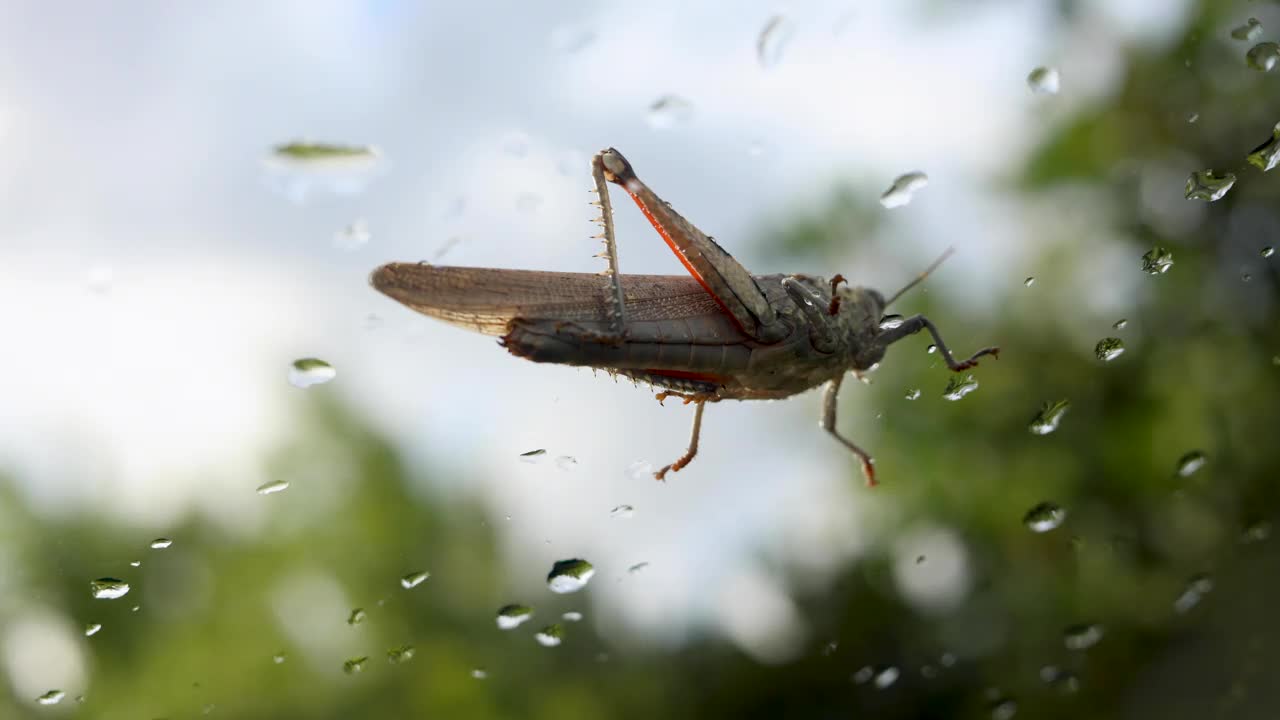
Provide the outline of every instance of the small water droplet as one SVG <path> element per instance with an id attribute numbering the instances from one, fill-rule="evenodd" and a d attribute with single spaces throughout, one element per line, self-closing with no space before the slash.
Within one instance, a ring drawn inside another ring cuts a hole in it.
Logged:
<path id="1" fill-rule="evenodd" d="M 1095 347 L 1095 357 L 1101 361 L 1108 362 L 1117 358 L 1125 352 L 1124 342 L 1121 339 L 1113 337 L 1106 337 L 1099 341 Z"/>
<path id="2" fill-rule="evenodd" d="M 937 348 L 935 344 L 929 344 L 926 349 L 926 354 L 933 354 L 936 352 Z"/>
<path id="3" fill-rule="evenodd" d="M 517 628 L 532 617 L 534 610 L 532 607 L 516 604 L 508 604 L 498 610 L 495 620 L 498 627 L 502 630 L 509 630 Z"/>
<path id="4" fill-rule="evenodd" d="M 1185 453 L 1178 461 L 1177 466 L 1177 475 L 1184 478 L 1192 475 L 1201 469 L 1208 460 L 1202 451 L 1196 450 Z"/>
<path id="5" fill-rule="evenodd" d="M 691 119 L 693 112 L 693 105 L 685 99 L 677 95 L 669 94 L 659 98 L 650 105 L 647 116 L 648 125 L 655 129 L 667 129 L 686 123 Z"/>
<path id="6" fill-rule="evenodd" d="M 281 480 L 277 480 L 267 482 L 257 487 L 256 492 L 260 495 L 268 495 L 278 493 L 287 489 L 290 485 L 289 481 Z"/>
<path id="7" fill-rule="evenodd" d="M 141 566 L 141 562 L 140 560 L 130 561 L 129 565 L 136 568 Z"/>
<path id="8" fill-rule="evenodd" d="M 1118 330 L 1123 329 L 1127 326 L 1128 320 L 1123 318 L 1114 323 L 1112 327 Z"/>
<path id="9" fill-rule="evenodd" d="M 1064 399 L 1056 402 L 1046 402 L 1037 415 L 1033 418 L 1028 427 L 1031 434 L 1044 435 L 1054 432 L 1058 427 L 1062 418 L 1070 407 L 1069 401 Z"/>
<path id="10" fill-rule="evenodd" d="M 914 171 L 899 176 L 895 179 L 890 187 L 881 194 L 880 201 L 882 206 L 888 209 L 898 208 L 909 204 L 912 200 L 915 192 L 928 186 L 928 177 L 924 172 Z"/>
<path id="11" fill-rule="evenodd" d="M 361 656 L 348 659 L 343 664 L 343 672 L 349 675 L 354 675 L 363 671 L 368 658 L 367 656 Z"/>
<path id="12" fill-rule="evenodd" d="M 911 389 L 906 393 L 905 398 L 908 400 L 915 400 L 921 398 L 922 393 L 920 389 L 916 388 L 917 389 Z"/>
<path id="13" fill-rule="evenodd" d="M 1034 69 L 1029 73 L 1026 79 L 1028 85 L 1034 93 L 1042 95 L 1056 95 L 1060 88 L 1060 74 L 1056 68 L 1042 66 Z"/>
<path id="14" fill-rule="evenodd" d="M 1029 276 L 1023 281 L 1024 287 L 1030 287 L 1034 286 L 1035 281 L 1035 276 Z"/>
<path id="15" fill-rule="evenodd" d="M 890 314 L 885 316 L 880 320 L 879 327 L 880 330 L 888 330 L 900 327 L 904 324 L 905 320 L 904 316 L 897 314 Z"/>
<path id="16" fill-rule="evenodd" d="M 1064 646 L 1070 650 L 1086 650 L 1096 645 L 1104 636 L 1105 628 L 1099 624 L 1079 624 L 1066 628 L 1063 635 Z"/>
<path id="17" fill-rule="evenodd" d="M 387 659 L 392 664 L 401 664 L 412 660 L 416 653 L 415 647 L 411 645 L 405 645 L 387 650 Z"/>
<path id="18" fill-rule="evenodd" d="M 362 608 L 354 608 L 351 612 L 347 620 L 347 624 L 353 626 L 360 624 L 366 619 L 367 615 L 366 611 Z"/>
<path id="19" fill-rule="evenodd" d="M 1255 41 L 1263 34 L 1263 28 L 1261 22 L 1255 18 L 1249 17 L 1244 24 L 1233 29 L 1230 34 L 1233 39 L 1244 41 Z"/>
<path id="20" fill-rule="evenodd" d="M 130 589 L 129 584 L 121 580 L 109 577 L 105 577 L 90 581 L 90 587 L 92 596 L 96 599 L 116 599 L 122 597 L 128 593 Z"/>
<path id="21" fill-rule="evenodd" d="M 488 675 L 487 671 L 483 668 L 475 668 L 470 672 L 470 676 L 474 679 L 479 680 L 487 679 Z"/>
<path id="22" fill-rule="evenodd" d="M 275 653 L 272 657 L 273 664 L 279 665 L 285 663 L 287 659 L 287 654 L 283 651 Z"/>
<path id="23" fill-rule="evenodd" d="M 1195 124 L 1199 120 L 1200 116 L 1198 112 L 1192 112 L 1187 115 L 1186 121 L 1190 124 Z"/>
<path id="24" fill-rule="evenodd" d="M 579 591 L 583 588 L 595 573 L 595 569 L 588 561 L 581 559 L 568 559 L 555 562 L 547 578 L 548 586 L 553 592 L 562 594 Z"/>
<path id="25" fill-rule="evenodd" d="M 1273 42 L 1260 42 L 1246 53 L 1246 62 L 1250 68 L 1263 72 L 1268 72 L 1273 69 L 1280 60 L 1280 44 Z"/>
<path id="26" fill-rule="evenodd" d="M 562 619 L 571 622 L 580 622 L 583 618 L 583 613 L 576 611 L 568 611 L 562 614 Z"/>
<path id="27" fill-rule="evenodd" d="M 519 455 L 519 459 L 523 462 L 530 463 L 538 463 L 547 453 L 546 449 L 539 448 L 537 449 L 524 452 Z"/>
<path id="28" fill-rule="evenodd" d="M 1233 173 L 1227 172 L 1218 175 L 1212 170 L 1204 170 L 1202 171 L 1193 171 L 1186 182 L 1185 193 L 1185 198 L 1213 202 L 1222 199 L 1236 182 L 1236 177 Z"/>
<path id="29" fill-rule="evenodd" d="M 102 629 L 101 623 L 90 623 L 85 626 L 84 634 L 87 638 L 95 635 Z"/>
<path id="30" fill-rule="evenodd" d="M 57 705 L 65 696 L 65 691 L 58 689 L 53 689 L 36 698 L 36 702 L 41 705 Z"/>
<path id="31" fill-rule="evenodd" d="M 1060 527 L 1065 520 L 1067 515 L 1066 510 L 1051 502 L 1041 502 L 1027 511 L 1023 518 L 1023 524 L 1029 529 L 1037 533 L 1045 533 Z"/>
<path id="32" fill-rule="evenodd" d="M 957 374 L 952 376 L 943 393 L 943 398 L 952 401 L 957 401 L 979 388 L 979 384 L 972 374 L 961 375 Z"/>
<path id="33" fill-rule="evenodd" d="M 1269 171 L 1280 165 L 1280 122 L 1273 127 L 1272 136 L 1250 152 L 1246 158 L 1248 162 L 1264 172 Z"/>
<path id="34" fill-rule="evenodd" d="M 372 237 L 365 219 L 358 219 L 335 233 L 332 240 L 332 244 L 336 249 L 346 251 L 355 251 L 365 246 Z"/>
<path id="35" fill-rule="evenodd" d="M 877 689 L 883 690 L 889 688 L 897 681 L 900 676 L 900 670 L 895 666 L 888 666 L 876 672 L 874 679 L 874 684 Z"/>
<path id="36" fill-rule="evenodd" d="M 1155 275 L 1166 273 L 1173 266 L 1173 257 L 1171 252 L 1164 247 L 1156 246 L 1142 256 L 1142 270 L 1148 274 Z"/>
<path id="37" fill-rule="evenodd" d="M 564 455 L 566 456 L 560 456 L 555 459 L 555 466 L 562 471 L 572 471 L 577 467 L 578 461 L 575 457 Z"/>
<path id="38" fill-rule="evenodd" d="M 634 514 L 634 507 L 628 504 L 615 506 L 610 512 L 610 516 L 614 518 L 631 519 Z"/>
<path id="39" fill-rule="evenodd" d="M 173 541 L 170 538 L 155 538 L 150 544 L 150 548 L 155 549 L 165 549 L 170 547 Z"/>
<path id="40" fill-rule="evenodd" d="M 1274 252 L 1274 248 L 1271 246 L 1267 246 L 1261 249 L 1260 254 L 1262 258 L 1269 258 L 1273 256 Z"/>
<path id="41" fill-rule="evenodd" d="M 628 574 L 637 574 L 641 572 L 647 568 L 650 563 L 646 561 L 643 561 L 630 566 L 628 569 Z"/>
<path id="42" fill-rule="evenodd" d="M 130 608 L 130 612 L 136 613 L 140 611 L 141 607 L 140 605 L 135 605 Z"/>
<path id="43" fill-rule="evenodd" d="M 336 377 L 336 370 L 328 363 L 317 358 L 303 358 L 297 360 L 291 365 L 288 375 L 289 382 L 294 386 L 303 389 L 329 382 Z"/>
<path id="44" fill-rule="evenodd" d="M 563 626 L 557 623 L 544 627 L 535 634 L 535 638 L 538 643 L 544 647 L 555 647 L 561 645 L 563 638 Z"/>
<path id="45" fill-rule="evenodd" d="M 1015 700 L 1007 698 L 1003 698 L 992 701 L 990 708 L 990 717 L 994 720 L 1010 720 L 1016 715 L 1018 706 Z"/>
<path id="46" fill-rule="evenodd" d="M 794 26 L 784 17 L 780 15 L 771 18 L 766 24 L 759 35 L 757 41 L 757 55 L 760 65 L 767 69 L 776 66 L 781 59 L 794 34 Z"/>
<path id="47" fill-rule="evenodd" d="M 428 571 L 422 571 L 416 571 L 405 575 L 399 580 L 403 589 L 411 589 L 416 587 L 431 577 Z"/>
<path id="48" fill-rule="evenodd" d="M 1184 590 L 1174 601 L 1174 610 L 1181 614 L 1186 613 L 1198 605 L 1205 595 L 1213 589 L 1212 580 L 1206 575 L 1201 574 L 1193 577 Z"/>

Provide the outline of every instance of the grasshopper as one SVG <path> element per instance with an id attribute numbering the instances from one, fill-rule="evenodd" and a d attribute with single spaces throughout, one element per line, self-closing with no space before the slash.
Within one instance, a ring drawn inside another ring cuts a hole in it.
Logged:
<path id="1" fill-rule="evenodd" d="M 983 348 L 962 362 L 955 359 L 932 322 L 922 315 L 882 323 L 886 307 L 938 267 L 950 250 L 888 300 L 877 290 L 848 286 L 843 277 L 823 278 L 797 274 L 754 275 L 652 191 L 617 150 L 611 148 L 594 155 L 591 164 L 604 245 L 608 268 L 599 274 L 434 266 L 422 263 L 390 263 L 377 268 L 370 277 L 373 287 L 409 308 L 465 328 L 500 337 L 500 344 L 513 354 L 532 361 L 598 368 L 664 389 L 656 398 L 677 397 L 695 405 L 691 434 L 685 454 L 653 474 L 658 480 L 687 466 L 697 453 L 705 403 L 718 401 L 785 398 L 825 383 L 820 425 L 858 458 L 869 486 L 876 485 L 873 457 L 836 429 L 837 397 L 845 374 L 873 370 L 890 344 L 926 329 L 949 368 L 958 372 L 976 365 L 980 356 L 998 356 L 998 347 Z M 688 272 L 688 276 L 620 275 L 607 182 L 624 188 Z"/>

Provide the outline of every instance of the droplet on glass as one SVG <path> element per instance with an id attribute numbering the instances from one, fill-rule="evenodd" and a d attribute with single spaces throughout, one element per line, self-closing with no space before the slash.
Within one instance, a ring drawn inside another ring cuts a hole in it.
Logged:
<path id="1" fill-rule="evenodd" d="M 1096 645 L 1103 637 L 1105 630 L 1101 624 L 1079 624 L 1066 628 L 1063 635 L 1063 641 L 1066 648 L 1070 650 L 1086 650 Z"/>
<path id="2" fill-rule="evenodd" d="M 1246 62 L 1250 68 L 1263 72 L 1268 72 L 1273 69 L 1280 60 L 1280 44 L 1273 42 L 1260 42 L 1246 53 Z"/>
<path id="3" fill-rule="evenodd" d="M 891 209 L 907 205 L 912 201 L 914 193 L 928 186 L 928 177 L 924 172 L 914 171 L 899 176 L 893 182 L 890 187 L 881 194 L 880 202 L 883 207 Z"/>
<path id="4" fill-rule="evenodd" d="M 562 619 L 571 622 L 580 622 L 583 618 L 583 613 L 576 611 L 568 611 L 562 614 Z"/>
<path id="5" fill-rule="evenodd" d="M 1244 24 L 1233 29 L 1230 34 L 1233 39 L 1244 41 L 1255 41 L 1263 34 L 1263 28 L 1261 22 L 1255 18 L 1249 17 Z"/>
<path id="6" fill-rule="evenodd" d="M 1045 533 L 1060 527 L 1065 520 L 1067 515 L 1066 510 L 1052 502 L 1041 502 L 1027 511 L 1023 518 L 1023 524 L 1029 529 L 1037 533 Z"/>
<path id="7" fill-rule="evenodd" d="M 615 506 L 610 512 L 610 516 L 614 518 L 629 519 L 633 517 L 634 513 L 634 507 L 628 504 Z"/>
<path id="8" fill-rule="evenodd" d="M 1044 435 L 1054 432 L 1058 427 L 1062 418 L 1070 407 L 1069 401 L 1064 399 L 1056 402 L 1046 402 L 1037 415 L 1033 418 L 1028 427 L 1031 434 Z"/>
<path id="9" fill-rule="evenodd" d="M 650 105 L 647 116 L 648 125 L 655 129 L 668 129 L 688 122 L 693 115 L 693 105 L 687 100 L 672 93 L 659 98 Z"/>
<path id="10" fill-rule="evenodd" d="M 1117 358 L 1125 352 L 1124 342 L 1121 339 L 1113 337 L 1106 337 L 1099 341 L 1095 347 L 1095 357 L 1099 360 L 1106 362 L 1112 361 Z"/>
<path id="11" fill-rule="evenodd" d="M 1233 186 L 1236 181 L 1236 176 L 1228 171 L 1218 175 L 1212 170 L 1204 170 L 1202 171 L 1193 171 L 1188 178 L 1185 188 L 1185 199 L 1193 199 L 1211 202 L 1217 201 L 1224 197 Z"/>
<path id="12" fill-rule="evenodd" d="M 405 575 L 399 580 L 403 589 L 411 589 L 416 587 L 431 577 L 428 571 L 422 571 L 416 571 Z"/>
<path id="13" fill-rule="evenodd" d="M 1165 248 L 1160 246 L 1155 246 L 1142 256 L 1142 270 L 1148 274 L 1153 275 L 1158 275 L 1166 273 L 1173 266 L 1173 257 L 1171 252 Z"/>
<path id="14" fill-rule="evenodd" d="M 1034 69 L 1029 73 L 1026 79 L 1027 84 L 1034 93 L 1042 95 L 1056 95 L 1060 88 L 1060 74 L 1056 68 L 1042 66 Z"/>
<path id="15" fill-rule="evenodd" d="M 943 398 L 952 401 L 957 401 L 979 388 L 979 384 L 972 374 L 962 375 L 957 374 L 952 376 L 943 393 Z"/>
<path id="16" fill-rule="evenodd" d="M 347 624 L 353 626 L 360 624 L 366 619 L 367 615 L 366 611 L 362 608 L 356 608 L 351 611 L 347 620 Z"/>
<path id="17" fill-rule="evenodd" d="M 877 671 L 874 677 L 874 686 L 878 689 L 886 689 L 890 687 L 897 681 L 900 676 L 900 670 L 895 666 L 889 666 Z"/>
<path id="18" fill-rule="evenodd" d="M 1273 256 L 1274 252 L 1274 248 L 1271 246 L 1267 246 L 1261 249 L 1260 254 L 1262 258 L 1269 258 Z"/>
<path id="19" fill-rule="evenodd" d="M 760 65 L 767 69 L 776 66 L 781 59 L 794 34 L 794 26 L 784 17 L 780 15 L 771 18 L 766 24 L 759 35 L 757 41 L 757 55 Z"/>
<path id="20" fill-rule="evenodd" d="M 1280 122 L 1274 126 L 1271 137 L 1250 152 L 1246 158 L 1248 162 L 1264 172 L 1274 169 L 1280 162 Z"/>
<path id="21" fill-rule="evenodd" d="M 363 671 L 368 658 L 367 656 L 358 656 L 346 660 L 343 664 L 343 672 L 349 675 L 354 675 Z"/>
<path id="22" fill-rule="evenodd" d="M 1128 320 L 1123 318 L 1118 320 L 1114 323 L 1112 327 L 1118 330 L 1123 329 L 1127 326 Z"/>
<path id="23" fill-rule="evenodd" d="M 57 705 L 65 696 L 65 691 L 58 689 L 53 689 L 36 698 L 36 702 L 41 705 Z"/>
<path id="24" fill-rule="evenodd" d="M 288 375 L 289 382 L 294 386 L 303 389 L 329 382 L 336 377 L 336 370 L 326 361 L 316 358 L 303 358 L 297 360 L 291 365 Z"/>
<path id="25" fill-rule="evenodd" d="M 165 549 L 170 547 L 173 541 L 170 538 L 157 538 L 150 542 L 150 548 L 155 549 Z"/>
<path id="26" fill-rule="evenodd" d="M 1201 469 L 1207 461 L 1206 455 L 1202 451 L 1194 450 L 1183 455 L 1179 460 L 1177 464 L 1177 475 L 1181 477 L 1189 477 Z"/>
<path id="27" fill-rule="evenodd" d="M 268 495 L 278 493 L 287 489 L 290 485 L 289 481 L 281 480 L 277 480 L 264 483 L 256 488 L 256 492 L 260 495 Z"/>
<path id="28" fill-rule="evenodd" d="M 129 584 L 121 580 L 109 577 L 105 577 L 94 580 L 90 582 L 91 595 L 96 599 L 116 599 L 122 597 L 128 593 L 130 589 Z"/>
<path id="29" fill-rule="evenodd" d="M 499 609 L 496 615 L 496 623 L 499 629 L 508 630 L 515 629 L 532 617 L 534 610 L 532 607 L 516 604 L 508 604 Z"/>
<path id="30" fill-rule="evenodd" d="M 1031 287 L 1035 282 L 1035 276 L 1029 276 L 1023 281 L 1024 287 Z"/>
<path id="31" fill-rule="evenodd" d="M 547 578 L 548 585 L 551 591 L 561 594 L 575 592 L 581 590 L 595 573 L 595 569 L 588 561 L 581 559 L 568 559 L 555 562 Z"/>
<path id="32" fill-rule="evenodd" d="M 879 323 L 879 330 L 888 330 L 900 327 L 904 324 L 905 320 L 904 316 L 897 314 L 890 314 L 884 316 Z"/>
<path id="33" fill-rule="evenodd" d="M 1199 604 L 1205 595 L 1213 589 L 1212 580 L 1206 575 L 1201 574 L 1193 577 L 1184 590 L 1174 601 L 1174 610 L 1180 614 L 1188 612 Z"/>
<path id="34" fill-rule="evenodd" d="M 102 628 L 102 623 L 90 623 L 85 625 L 84 634 L 87 638 L 96 635 Z"/>
<path id="35" fill-rule="evenodd" d="M 921 398 L 922 393 L 920 389 L 916 388 L 917 389 L 911 389 L 906 393 L 905 398 L 908 400 L 915 400 Z"/>
<path id="36" fill-rule="evenodd" d="M 544 627 L 535 634 L 535 638 L 538 643 L 544 647 L 554 647 L 558 646 L 562 643 L 563 635 L 563 627 L 558 623 Z"/>
<path id="37" fill-rule="evenodd" d="M 648 561 L 643 561 L 632 565 L 628 569 L 628 574 L 637 574 L 645 570 L 650 564 Z"/>
<path id="38" fill-rule="evenodd" d="M 404 645 L 399 647 L 390 649 L 387 652 L 388 661 L 392 664 L 401 664 L 412 660 L 416 653 L 415 647 L 411 645 Z"/>
<path id="39" fill-rule="evenodd" d="M 576 468 L 578 464 L 578 460 L 574 457 L 565 455 L 566 456 L 558 456 L 555 460 L 556 468 L 562 471 L 570 471 Z"/>

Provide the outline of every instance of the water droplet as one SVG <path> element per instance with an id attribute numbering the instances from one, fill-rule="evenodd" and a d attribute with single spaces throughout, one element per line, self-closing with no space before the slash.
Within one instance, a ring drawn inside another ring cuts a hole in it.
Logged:
<path id="1" fill-rule="evenodd" d="M 1024 287 L 1032 287 L 1035 282 L 1035 276 L 1029 276 L 1023 281 Z"/>
<path id="2" fill-rule="evenodd" d="M 1244 41 L 1255 41 L 1263 34 L 1263 28 L 1261 22 L 1255 18 L 1249 17 L 1244 24 L 1232 30 L 1230 34 L 1233 39 Z"/>
<path id="3" fill-rule="evenodd" d="M 90 587 L 92 596 L 97 599 L 116 599 L 122 597 L 128 593 L 130 589 L 129 584 L 119 579 L 104 577 L 90 582 Z"/>
<path id="4" fill-rule="evenodd" d="M 595 573 L 595 569 L 588 561 L 581 559 L 568 559 L 555 562 L 547 578 L 548 586 L 553 592 L 561 594 L 575 592 L 581 590 Z"/>
<path id="5" fill-rule="evenodd" d="M 1187 121 L 1189 124 L 1193 124 L 1197 122 L 1200 117 L 1199 113 L 1195 112 L 1190 112 L 1187 117 Z"/>
<path id="6" fill-rule="evenodd" d="M 1086 650 L 1096 645 L 1103 638 L 1105 630 L 1101 624 L 1081 624 L 1070 626 L 1064 631 L 1063 638 L 1065 647 L 1070 650 Z"/>
<path id="7" fill-rule="evenodd" d="M 1246 53 L 1246 62 L 1250 68 L 1263 72 L 1267 72 L 1273 69 L 1280 60 L 1280 44 L 1273 42 L 1260 42 Z"/>
<path id="8" fill-rule="evenodd" d="M 1064 399 L 1056 402 L 1046 402 L 1037 415 L 1033 418 L 1028 427 L 1031 434 L 1044 435 L 1054 432 L 1058 427 L 1062 418 L 1070 407 L 1069 401 Z"/>
<path id="9" fill-rule="evenodd" d="M 416 653 L 415 647 L 411 645 L 404 645 L 397 648 L 392 648 L 387 651 L 387 655 L 388 661 L 392 664 L 401 664 L 412 660 Z"/>
<path id="10" fill-rule="evenodd" d="M 650 563 L 646 561 L 642 561 L 633 565 L 628 568 L 628 574 L 638 574 L 644 570 L 648 567 Z"/>
<path id="11" fill-rule="evenodd" d="M 57 705 L 65 696 L 65 691 L 58 689 L 53 689 L 36 698 L 36 702 L 41 705 Z"/>
<path id="12" fill-rule="evenodd" d="M 171 546 L 173 541 L 170 538 L 155 538 L 150 544 L 150 548 L 155 549 L 165 549 Z"/>
<path id="13" fill-rule="evenodd" d="M 1060 88 L 1060 74 L 1056 68 L 1042 66 L 1034 69 L 1029 73 L 1026 79 L 1028 85 L 1034 93 L 1042 95 L 1056 95 Z"/>
<path id="14" fill-rule="evenodd" d="M 522 462 L 531 463 L 538 463 L 547 453 L 546 449 L 539 449 L 531 450 L 520 454 L 519 457 Z"/>
<path id="15" fill-rule="evenodd" d="M 1261 258 L 1269 258 L 1273 256 L 1274 252 L 1274 248 L 1271 246 L 1265 246 L 1260 252 Z"/>
<path id="16" fill-rule="evenodd" d="M 1177 475 L 1184 478 L 1192 475 L 1201 469 L 1205 464 L 1207 459 L 1204 453 L 1198 450 L 1193 450 L 1185 454 L 1178 460 L 1177 467 Z"/>
<path id="17" fill-rule="evenodd" d="M 879 327 L 880 330 L 886 330 L 895 329 L 902 326 L 905 322 L 905 317 L 899 314 L 890 314 L 885 316 L 880 320 Z"/>
<path id="18" fill-rule="evenodd" d="M 483 668 L 475 668 L 471 671 L 470 675 L 473 679 L 480 680 L 486 679 L 488 676 L 487 671 Z"/>
<path id="19" fill-rule="evenodd" d="M 1173 257 L 1171 252 L 1164 247 L 1156 246 L 1142 256 L 1142 270 L 1148 274 L 1155 275 L 1166 273 L 1173 266 Z"/>
<path id="20" fill-rule="evenodd" d="M 880 199 L 881 206 L 891 209 L 907 205 L 912 201 L 914 193 L 928 186 L 928 177 L 924 172 L 914 171 L 899 176 L 895 179 L 890 187 L 881 194 Z"/>
<path id="21" fill-rule="evenodd" d="M 648 124 L 655 129 L 666 129 L 681 125 L 689 121 L 693 113 L 693 105 L 683 98 L 669 93 L 659 98 L 650 105 L 647 117 Z"/>
<path id="22" fill-rule="evenodd" d="M 136 568 L 141 566 L 141 562 L 140 560 L 130 561 L 129 565 Z"/>
<path id="23" fill-rule="evenodd" d="M 634 507 L 628 504 L 615 506 L 610 512 L 610 516 L 616 518 L 629 519 L 633 517 L 634 513 Z"/>
<path id="24" fill-rule="evenodd" d="M 405 575 L 399 580 L 403 589 L 410 589 L 416 587 L 425 581 L 430 578 L 430 572 L 425 571 L 416 571 Z"/>
<path id="25" fill-rule="evenodd" d="M 592 45 L 596 39 L 596 32 L 589 27 L 581 25 L 565 25 L 554 28 L 550 36 L 550 42 L 553 49 L 564 54 L 573 54 L 579 52 Z"/>
<path id="26" fill-rule="evenodd" d="M 905 396 L 906 400 L 915 400 L 921 397 L 922 393 L 920 389 L 912 389 L 907 392 Z"/>
<path id="27" fill-rule="evenodd" d="M 583 618 L 583 613 L 576 611 L 568 611 L 562 614 L 562 619 L 571 622 L 580 622 Z"/>
<path id="28" fill-rule="evenodd" d="M 90 623 L 85 625 L 84 634 L 87 638 L 96 635 L 102 628 L 101 623 Z"/>
<path id="29" fill-rule="evenodd" d="M 784 17 L 780 15 L 772 18 L 767 22 L 757 39 L 757 55 L 760 65 L 767 69 L 777 65 L 794 35 L 794 26 Z"/>
<path id="30" fill-rule="evenodd" d="M 876 672 L 874 679 L 874 684 L 876 688 L 881 690 L 889 688 L 897 681 L 900 676 L 900 670 L 895 666 L 888 666 Z"/>
<path id="31" fill-rule="evenodd" d="M 990 708 L 990 717 L 994 720 L 1010 720 L 1017 714 L 1017 703 L 1013 699 L 1005 698 L 992 701 Z"/>
<path id="32" fill-rule="evenodd" d="M 1257 167 L 1265 173 L 1280 165 L 1280 122 L 1273 127 L 1272 136 L 1250 152 L 1246 158 L 1249 163 Z"/>
<path id="33" fill-rule="evenodd" d="M 869 666 L 865 666 L 851 674 L 851 680 L 857 684 L 864 684 L 870 681 L 875 674 L 875 670 Z"/>
<path id="34" fill-rule="evenodd" d="M 348 251 L 355 251 L 365 246 L 372 237 L 365 220 L 358 219 L 335 233 L 332 240 L 333 247 L 339 250 Z"/>
<path id="35" fill-rule="evenodd" d="M 1174 610 L 1181 614 L 1185 613 L 1196 607 L 1206 594 L 1213 589 L 1212 580 L 1206 575 L 1201 574 L 1193 577 L 1184 590 L 1174 601 Z"/>
<path id="36" fill-rule="evenodd" d="M 935 344 L 929 344 L 926 349 L 926 354 L 933 354 L 936 352 L 937 348 Z"/>
<path id="37" fill-rule="evenodd" d="M 130 611 L 136 613 L 140 611 L 140 605 L 135 605 L 130 608 Z"/>
<path id="38" fill-rule="evenodd" d="M 1118 330 L 1123 329 L 1127 326 L 1128 320 L 1123 318 L 1114 323 L 1112 327 Z"/>
<path id="39" fill-rule="evenodd" d="M 544 627 L 535 634 L 535 638 L 538 643 L 544 647 L 554 647 L 558 646 L 562 643 L 563 635 L 563 627 L 558 623 Z"/>
<path id="40" fill-rule="evenodd" d="M 562 471 L 570 471 L 576 468 L 578 464 L 578 460 L 574 457 L 565 455 L 566 456 L 560 456 L 555 459 L 556 468 Z"/>
<path id="41" fill-rule="evenodd" d="M 316 385 L 327 383 L 336 377 L 336 371 L 328 362 L 315 358 L 303 358 L 297 360 L 291 365 L 288 376 L 289 381 L 293 386 L 304 389 Z"/>
<path id="42" fill-rule="evenodd" d="M 1027 511 L 1023 518 L 1023 524 L 1029 529 L 1037 533 L 1043 533 L 1051 531 L 1059 527 L 1065 521 L 1067 514 L 1065 510 L 1053 502 L 1041 502 Z"/>
<path id="43" fill-rule="evenodd" d="M 1193 171 L 1188 178 L 1185 189 L 1185 198 L 1213 202 L 1219 200 L 1226 195 L 1236 181 L 1236 177 L 1233 173 L 1227 172 L 1218 175 L 1212 170 L 1205 170 L 1201 171 Z"/>
<path id="44" fill-rule="evenodd" d="M 952 376 L 943 393 L 943 398 L 952 401 L 958 401 L 966 395 L 978 389 L 979 384 L 972 374 L 961 375 L 957 374 Z"/>
<path id="45" fill-rule="evenodd" d="M 1101 361 L 1108 362 L 1117 358 L 1125 352 L 1124 342 L 1121 339 L 1113 337 L 1106 337 L 1099 341 L 1095 347 L 1095 357 Z"/>
<path id="46" fill-rule="evenodd" d="M 272 656 L 272 660 L 273 664 L 279 665 L 284 663 L 287 658 L 287 654 L 282 651 L 276 653 Z"/>
<path id="47" fill-rule="evenodd" d="M 260 495 L 268 495 L 277 493 L 287 489 L 290 485 L 289 481 L 281 480 L 277 480 L 264 483 L 256 488 L 256 492 Z"/>
<path id="48" fill-rule="evenodd" d="M 354 608 L 351 612 L 347 620 L 347 624 L 353 626 L 360 624 L 366 619 L 367 615 L 366 611 L 362 608 Z"/>
<path id="49" fill-rule="evenodd" d="M 348 659 L 343 664 L 343 672 L 349 675 L 353 675 L 362 672 L 368 659 L 366 655 Z"/>
<path id="50" fill-rule="evenodd" d="M 530 619 L 535 611 L 532 607 L 516 604 L 508 604 L 499 609 L 495 618 L 497 626 L 503 630 L 509 630 L 514 629 Z"/>

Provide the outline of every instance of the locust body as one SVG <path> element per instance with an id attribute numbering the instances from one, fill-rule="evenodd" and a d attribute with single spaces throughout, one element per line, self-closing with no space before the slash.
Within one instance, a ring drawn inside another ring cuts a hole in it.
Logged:
<path id="1" fill-rule="evenodd" d="M 803 275 L 754 275 L 647 188 L 617 151 L 610 148 L 592 160 L 609 268 L 603 275 L 389 263 L 375 270 L 370 280 L 376 289 L 414 310 L 472 330 L 498 336 L 510 353 L 533 361 L 599 368 L 665 389 L 659 400 L 674 394 L 696 405 L 692 436 L 686 454 L 654 475 L 660 478 L 685 466 L 696 453 L 704 403 L 722 400 L 781 399 L 826 383 L 821 425 L 860 458 L 868 483 L 875 484 L 872 457 L 835 430 L 836 400 L 844 374 L 874 368 L 893 341 L 928 329 L 951 370 L 963 370 L 997 348 L 985 348 L 965 361 L 955 361 L 933 325 L 921 315 L 883 328 L 881 321 L 888 302 L 877 290 L 844 286 L 839 275 L 831 280 Z M 689 271 L 689 276 L 620 275 L 606 181 L 623 186 Z"/>

